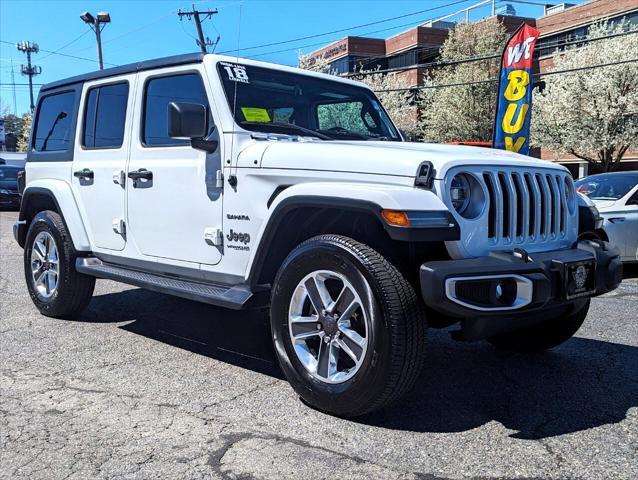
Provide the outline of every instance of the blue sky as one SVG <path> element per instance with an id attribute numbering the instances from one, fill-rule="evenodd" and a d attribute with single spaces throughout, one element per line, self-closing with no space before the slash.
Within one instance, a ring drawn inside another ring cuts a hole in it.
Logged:
<path id="1" fill-rule="evenodd" d="M 42 74 L 33 80 L 37 83 L 43 83 L 97 69 L 95 36 L 78 16 L 84 11 L 109 11 L 112 21 L 103 32 L 104 67 L 164 56 L 197 51 L 194 39 L 196 32 L 194 24 L 185 19 L 180 22 L 176 10 L 192 8 L 188 1 L 126 0 L 90 0 L 74 1 L 48 0 L 0 0 L 0 41 L 13 43 L 17 41 L 28 40 L 38 43 L 42 49 L 89 59 L 85 60 L 42 52 L 34 56 L 34 64 L 42 66 Z M 440 7 L 434 10 L 343 32 L 273 46 L 240 51 L 240 56 L 258 56 L 259 60 L 294 65 L 299 51 L 307 53 L 325 44 L 348 35 L 387 37 L 434 18 L 449 14 L 479 2 L 475 0 L 462 1 L 450 6 L 455 0 L 404 0 L 316 1 L 220 0 L 195 2 L 198 9 L 219 9 L 219 14 L 204 24 L 205 34 L 214 39 L 220 36 L 217 52 L 221 52 L 244 48 L 273 43 L 350 27 Z M 20 75 L 20 64 L 25 62 L 25 56 L 12 45 L 0 43 L 0 96 L 3 105 L 13 111 L 13 91 L 11 85 L 11 61 L 15 70 L 15 83 L 26 84 L 27 78 Z M 28 111 L 28 88 L 20 84 L 16 88 L 17 112 Z M 543 7 L 515 3 L 518 15 L 541 16 Z M 475 11 L 475 16 L 489 14 L 488 6 Z"/>

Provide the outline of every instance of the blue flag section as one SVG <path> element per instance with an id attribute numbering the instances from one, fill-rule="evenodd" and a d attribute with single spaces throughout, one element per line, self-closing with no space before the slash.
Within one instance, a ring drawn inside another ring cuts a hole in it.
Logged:
<path id="1" fill-rule="evenodd" d="M 493 148 L 502 149 L 527 155 L 529 151 L 529 134 L 531 118 L 531 109 L 533 82 L 532 61 L 534 47 L 540 32 L 524 23 L 516 32 L 507 43 L 502 59 L 497 102 L 497 106 L 493 136 Z"/>

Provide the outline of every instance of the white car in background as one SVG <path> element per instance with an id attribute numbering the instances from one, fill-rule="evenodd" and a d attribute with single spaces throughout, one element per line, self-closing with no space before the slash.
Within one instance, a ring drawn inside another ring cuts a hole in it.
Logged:
<path id="1" fill-rule="evenodd" d="M 604 221 L 603 228 L 607 234 L 611 243 L 619 248 L 623 262 L 638 262 L 638 171 L 627 171 L 592 175 L 576 181 L 576 188 L 578 192 L 587 196 L 593 201 Z"/>

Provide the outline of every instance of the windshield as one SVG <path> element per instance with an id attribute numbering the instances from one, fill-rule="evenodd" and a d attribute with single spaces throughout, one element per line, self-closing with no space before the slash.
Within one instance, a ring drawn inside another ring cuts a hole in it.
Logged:
<path id="1" fill-rule="evenodd" d="M 367 89 L 311 76 L 240 64 L 219 62 L 218 69 L 231 110 L 235 112 L 235 121 L 246 130 L 316 137 L 326 140 L 334 139 L 357 140 L 378 140 L 401 141 L 400 136 L 376 97 Z"/>
<path id="2" fill-rule="evenodd" d="M 594 200 L 617 200 L 625 196 L 632 188 L 638 184 L 638 172 L 634 173 L 610 174 L 605 174 L 595 175 L 581 179 L 575 182 L 576 190 Z"/>

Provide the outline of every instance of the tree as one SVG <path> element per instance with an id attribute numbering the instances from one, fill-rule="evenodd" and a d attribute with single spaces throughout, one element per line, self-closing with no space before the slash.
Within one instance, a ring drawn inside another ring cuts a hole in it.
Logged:
<path id="1" fill-rule="evenodd" d="M 425 141 L 437 142 L 462 141 L 491 141 L 498 87 L 495 81 L 475 84 L 449 87 L 428 88 L 421 90 L 419 103 L 423 108 L 419 128 Z M 506 28 L 496 17 L 478 22 L 458 24 L 450 33 L 442 47 L 440 58 L 441 62 L 451 62 L 468 58 L 486 56 L 502 51 L 507 38 Z M 444 66 L 436 69 L 429 76 L 431 86 L 474 82 L 499 78 L 500 57 L 488 60 L 468 62 Z"/>
<path id="2" fill-rule="evenodd" d="M 419 95 L 407 89 L 410 87 L 406 76 L 393 73 L 384 74 L 380 73 L 362 71 L 355 79 L 367 84 L 375 92 L 381 103 L 396 126 L 412 138 L 417 137 L 419 128 L 418 123 L 418 103 Z"/>
<path id="3" fill-rule="evenodd" d="M 24 113 L 21 118 L 21 128 L 20 132 L 18 136 L 18 140 L 17 145 L 18 151 L 25 152 L 28 150 L 29 138 L 31 128 L 32 120 L 32 113 Z"/>
<path id="4" fill-rule="evenodd" d="M 536 93 L 533 100 L 532 131 L 532 144 L 561 153 L 567 153 L 586 161 L 594 171 L 614 171 L 627 150 L 638 148 L 638 62 L 546 76 L 543 93 Z M 629 60 L 638 58 L 638 33 L 589 42 L 583 46 L 571 48 L 556 56 L 553 71 L 558 71 Z M 602 23 L 590 26 L 588 38 L 597 38 L 627 30 L 627 23 L 621 22 L 616 25 Z"/>

